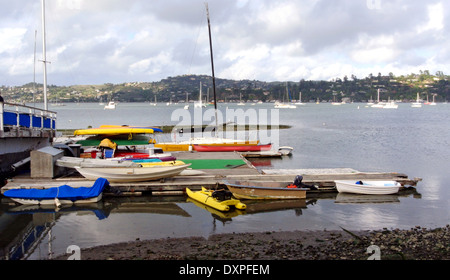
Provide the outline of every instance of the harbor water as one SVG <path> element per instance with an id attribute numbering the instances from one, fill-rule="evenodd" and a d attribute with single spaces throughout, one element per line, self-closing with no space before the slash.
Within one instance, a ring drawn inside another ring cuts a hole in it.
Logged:
<path id="1" fill-rule="evenodd" d="M 62 209 L 56 212 L 52 209 L 26 208 L 21 206 L 2 203 L 0 215 L 2 258 L 47 259 L 54 255 L 62 255 L 71 244 L 82 248 L 137 240 L 197 236 L 207 236 L 218 233 L 307 230 L 371 230 L 400 228 L 407 229 L 417 226 L 432 228 L 448 225 L 450 218 L 450 148 L 450 105 L 440 103 L 435 106 L 424 105 L 420 108 L 411 108 L 410 104 L 400 103 L 398 109 L 380 109 L 368 107 L 363 103 L 345 104 L 335 107 L 329 103 L 308 103 L 293 109 L 283 109 L 273 112 L 273 104 L 262 104 L 239 106 L 235 104 L 220 104 L 219 109 L 224 115 L 223 121 L 228 121 L 225 109 L 265 110 L 278 117 L 279 124 L 292 126 L 278 131 L 279 145 L 294 147 L 293 156 L 277 159 L 258 159 L 253 163 L 259 169 L 350 168 L 367 172 L 401 172 L 412 178 L 417 177 L 422 178 L 414 190 L 403 194 L 377 197 L 345 196 L 338 194 L 329 194 L 301 202 L 251 203 L 253 210 L 226 214 L 212 213 L 180 196 L 106 197 L 95 207 Z M 57 129 L 69 129 L 95 127 L 104 124 L 147 126 L 156 125 L 175 125 L 181 120 L 173 117 L 174 109 L 182 110 L 183 105 L 173 105 L 159 104 L 153 107 L 147 103 L 119 103 L 115 110 L 106 110 L 97 104 L 80 104 L 49 108 L 58 112 Z M 247 132 L 246 137 L 258 137 L 258 131 Z M 177 134 L 165 137 L 181 137 Z"/>

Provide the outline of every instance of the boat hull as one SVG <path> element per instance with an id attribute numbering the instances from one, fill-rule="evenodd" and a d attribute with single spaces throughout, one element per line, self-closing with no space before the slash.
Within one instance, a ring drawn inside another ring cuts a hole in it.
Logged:
<path id="1" fill-rule="evenodd" d="M 242 146 L 224 145 L 193 145 L 195 151 L 200 152 L 235 152 L 233 151 L 241 152 L 262 151 L 266 151 L 270 150 L 272 145 L 270 144 L 266 144 L 268 145 L 246 145 Z"/>
<path id="2" fill-rule="evenodd" d="M 386 194 L 393 194 L 398 193 L 401 186 L 398 182 L 392 181 L 363 181 L 363 184 L 357 184 L 358 180 L 335 180 L 336 187 L 339 193 L 343 193 L 366 194 L 377 194 L 381 195 Z"/>
<path id="3" fill-rule="evenodd" d="M 168 143 L 158 143 L 153 145 L 156 148 L 160 148 L 164 151 L 166 152 L 179 151 L 189 151 L 190 144 L 186 144 Z"/>
<path id="4" fill-rule="evenodd" d="M 109 182 L 104 178 L 98 178 L 92 187 L 72 187 L 67 185 L 63 185 L 58 187 L 42 188 L 16 188 L 10 189 L 4 192 L 3 195 L 21 204 L 30 205 L 55 205 L 57 206 L 69 204 L 81 204 L 99 202 L 102 198 L 102 193 L 105 188 L 109 186 Z"/>
<path id="5" fill-rule="evenodd" d="M 236 198 L 241 199 L 256 199 L 260 200 L 277 199 L 306 199 L 306 188 L 287 188 L 285 183 L 277 183 L 273 182 L 267 183 L 253 183 L 249 182 L 245 185 L 241 183 L 237 183 L 223 182 L 227 187 L 233 194 Z"/>
<path id="6" fill-rule="evenodd" d="M 89 168 L 77 167 L 75 168 L 81 175 L 90 180 L 95 180 L 100 177 L 106 178 L 111 182 L 136 182 L 156 180 L 175 176 L 179 174 L 190 166 L 190 164 L 184 164 L 186 165 L 168 166 L 154 166 L 150 167 L 128 168 Z"/>
<path id="7" fill-rule="evenodd" d="M 246 209 L 246 205 L 235 199 L 229 199 L 222 201 L 220 201 L 213 197 L 212 196 L 213 191 L 209 191 L 202 187 L 202 189 L 203 190 L 194 192 L 192 191 L 188 188 L 186 188 L 186 192 L 188 196 L 192 199 L 197 201 L 210 207 L 220 211 L 228 211 L 232 208 L 229 206 L 232 206 L 238 209 L 242 210 Z"/>
<path id="8" fill-rule="evenodd" d="M 62 205 L 71 205 L 76 204 L 74 205 L 83 204 L 87 204 L 99 202 L 102 198 L 102 194 L 99 195 L 99 196 L 88 199 L 78 200 L 74 201 L 70 200 L 62 200 L 55 198 L 56 199 L 38 200 L 28 199 L 12 198 L 10 199 L 20 204 L 27 205 L 53 205 L 57 206 Z"/>

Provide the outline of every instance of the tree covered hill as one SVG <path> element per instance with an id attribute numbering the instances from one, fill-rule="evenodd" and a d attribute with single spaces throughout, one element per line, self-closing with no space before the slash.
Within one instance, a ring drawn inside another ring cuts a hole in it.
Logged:
<path id="1" fill-rule="evenodd" d="M 253 80 L 233 80 L 216 78 L 216 93 L 218 101 L 227 102 L 238 102 L 241 97 L 243 101 L 254 101 L 272 102 L 276 100 L 287 100 L 288 96 L 292 100 L 298 100 L 301 92 L 302 102 L 308 102 L 342 100 L 347 101 L 362 102 L 377 98 L 377 90 L 381 89 L 380 99 L 385 100 L 389 99 L 406 101 L 415 100 L 418 92 L 422 99 L 431 98 L 434 94 L 436 102 L 450 101 L 450 89 L 449 76 L 439 71 L 434 76 L 426 70 L 416 74 L 395 76 L 391 72 L 387 75 L 370 75 L 364 78 L 358 78 L 354 76 L 334 79 L 330 81 L 315 81 L 311 80 L 268 82 Z M 123 102 L 181 102 L 198 100 L 201 82 L 203 99 L 213 100 L 212 77 L 205 75 L 184 75 L 173 77 L 168 77 L 157 82 L 134 82 L 118 84 L 60 86 L 50 85 L 48 89 L 48 96 L 49 102 L 105 102 L 112 100 Z M 41 84 L 34 85 L 30 83 L 22 86 L 15 87 L 1 86 L 1 95 L 11 102 L 19 103 L 36 101 L 42 103 L 43 97 Z"/>

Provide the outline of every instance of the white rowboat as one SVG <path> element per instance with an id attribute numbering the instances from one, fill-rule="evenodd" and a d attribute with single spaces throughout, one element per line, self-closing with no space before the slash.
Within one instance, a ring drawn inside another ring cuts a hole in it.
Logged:
<path id="1" fill-rule="evenodd" d="M 395 181 L 386 181 L 366 180 L 362 181 L 358 180 L 335 180 L 336 187 L 339 193 L 345 193 L 368 194 L 393 194 L 398 193 L 401 186 L 401 184 Z"/>
<path id="2" fill-rule="evenodd" d="M 184 165 L 172 165 L 174 166 L 166 165 L 167 166 L 156 165 L 149 167 L 128 168 L 126 167 L 112 167 L 108 168 L 98 167 L 94 168 L 78 167 L 74 167 L 81 175 L 90 180 L 95 180 L 100 177 L 106 178 L 110 182 L 138 182 L 156 180 L 176 176 L 186 169 L 191 165 L 189 163 Z"/>

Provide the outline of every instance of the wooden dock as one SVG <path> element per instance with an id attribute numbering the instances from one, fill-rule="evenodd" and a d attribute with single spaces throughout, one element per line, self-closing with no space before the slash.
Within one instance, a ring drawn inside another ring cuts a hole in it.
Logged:
<path id="1" fill-rule="evenodd" d="M 210 162 L 221 160 L 232 160 L 241 164 L 228 165 L 223 168 L 212 168 L 198 169 L 204 174 L 192 176 L 177 176 L 156 181 L 121 183 L 110 183 L 111 186 L 118 189 L 125 194 L 131 195 L 145 192 L 154 195 L 177 195 L 184 194 L 187 186 L 193 190 L 199 190 L 203 186 L 207 188 L 212 188 L 223 187 L 222 182 L 227 179 L 239 180 L 243 181 L 248 180 L 263 182 L 267 181 L 292 183 L 297 175 L 303 176 L 303 183 L 310 185 L 316 185 L 319 190 L 310 192 L 322 193 L 327 192 L 336 192 L 334 180 L 394 180 L 406 186 L 414 186 L 422 179 L 418 178 L 410 179 L 407 175 L 393 172 L 363 172 L 350 168 L 316 169 L 264 169 L 259 171 L 239 153 L 227 152 L 206 152 L 202 153 L 194 152 L 177 152 L 172 153 L 178 160 L 187 161 L 192 160 L 205 161 L 207 168 Z M 26 176 L 18 176 L 1 189 L 2 193 L 8 189 L 19 188 L 46 188 L 59 186 L 65 184 L 75 187 L 86 186 L 90 186 L 94 182 L 88 181 L 76 172 L 71 175 L 53 179 L 37 179 Z"/>

